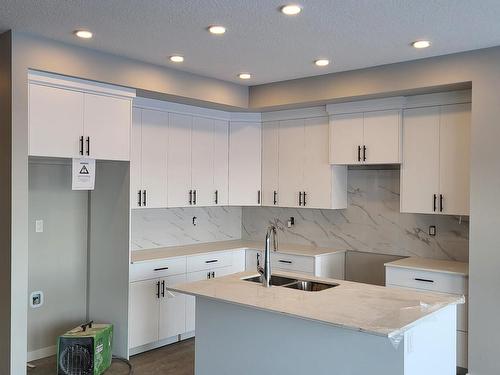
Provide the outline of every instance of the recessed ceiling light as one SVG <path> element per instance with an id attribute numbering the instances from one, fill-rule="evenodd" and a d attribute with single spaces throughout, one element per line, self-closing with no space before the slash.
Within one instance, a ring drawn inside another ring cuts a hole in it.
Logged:
<path id="1" fill-rule="evenodd" d="M 286 5 L 281 7 L 281 11 L 283 14 L 291 16 L 292 15 L 296 15 L 300 13 L 302 9 L 301 6 L 294 4 L 289 4 L 291 5 Z"/>
<path id="2" fill-rule="evenodd" d="M 318 59 L 314 61 L 315 65 L 322 67 L 325 66 L 329 65 L 330 61 L 327 59 Z"/>
<path id="3" fill-rule="evenodd" d="M 251 74 L 249 73 L 240 73 L 238 76 L 240 79 L 247 80 L 251 78 Z"/>
<path id="4" fill-rule="evenodd" d="M 93 33 L 87 30 L 77 30 L 73 33 L 78 37 L 84 39 L 89 39 L 93 37 Z"/>
<path id="5" fill-rule="evenodd" d="M 412 43 L 410 44 L 415 48 L 420 49 L 429 47 L 431 44 L 431 42 L 427 40 L 417 40 L 419 41 L 415 41 Z"/>
<path id="6" fill-rule="evenodd" d="M 179 63 L 184 61 L 184 57 L 180 55 L 172 55 L 171 57 L 170 55 L 170 60 L 173 62 Z"/>
<path id="7" fill-rule="evenodd" d="M 213 34 L 220 35 L 225 33 L 226 32 L 226 28 L 224 26 L 218 25 L 212 25 L 208 27 L 209 32 Z"/>

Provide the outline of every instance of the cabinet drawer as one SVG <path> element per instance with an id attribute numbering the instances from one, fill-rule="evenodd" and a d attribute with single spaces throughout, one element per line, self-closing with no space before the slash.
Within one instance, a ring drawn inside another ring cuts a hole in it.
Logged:
<path id="1" fill-rule="evenodd" d="M 231 250 L 226 252 L 217 252 L 199 255 L 193 256 L 189 256 L 187 259 L 187 272 L 193 272 L 202 270 L 209 269 L 224 267 L 232 265 L 232 254 Z"/>
<path id="2" fill-rule="evenodd" d="M 468 366 L 468 334 L 465 332 L 457 331 L 457 365 L 458 367 L 467 368 Z"/>
<path id="3" fill-rule="evenodd" d="M 312 257 L 298 256 L 286 254 L 278 253 L 271 253 L 271 259 L 272 267 L 284 270 L 291 271 L 296 271 L 310 274 L 314 274 L 314 258 Z"/>
<path id="4" fill-rule="evenodd" d="M 163 277 L 178 274 L 186 273 L 186 257 L 179 257 L 177 258 L 172 258 L 136 263 L 131 264 L 130 269 L 130 274 L 129 278 L 131 282 L 136 281 Z"/>
<path id="5" fill-rule="evenodd" d="M 459 275 L 409 269 L 390 267 L 386 267 L 386 284 L 424 290 L 456 294 L 467 294 L 468 285 L 467 278 Z"/>

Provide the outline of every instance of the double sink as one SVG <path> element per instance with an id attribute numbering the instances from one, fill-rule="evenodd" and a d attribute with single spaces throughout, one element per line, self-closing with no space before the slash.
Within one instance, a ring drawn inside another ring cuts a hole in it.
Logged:
<path id="1" fill-rule="evenodd" d="M 313 281 L 306 280 L 302 280 L 298 279 L 275 275 L 271 275 L 270 286 L 278 286 L 298 290 L 312 292 L 316 292 L 338 286 L 340 284 L 332 283 L 325 283 Z M 255 276 L 242 279 L 242 280 L 252 282 L 258 283 L 262 283 L 262 276 L 258 275 L 259 276 Z"/>

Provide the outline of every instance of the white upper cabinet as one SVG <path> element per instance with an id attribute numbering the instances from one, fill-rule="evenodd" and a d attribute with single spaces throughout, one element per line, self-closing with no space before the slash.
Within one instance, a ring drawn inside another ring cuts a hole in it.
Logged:
<path id="1" fill-rule="evenodd" d="M 74 158 L 72 157 L 87 157 L 105 160 L 119 160 L 128 161 L 130 157 L 131 114 L 132 110 L 131 101 L 135 95 L 135 91 L 76 79 L 64 78 L 53 74 L 29 72 L 29 155 L 34 156 Z"/>
<path id="2" fill-rule="evenodd" d="M 278 205 L 279 177 L 278 170 L 279 172 L 279 127 L 280 125 L 278 121 L 268 122 L 262 124 L 262 206 L 274 206 Z"/>
<path id="3" fill-rule="evenodd" d="M 228 205 L 228 177 L 229 159 L 228 161 L 229 153 L 229 122 L 224 120 L 214 120 L 214 154 L 213 197 L 213 205 Z"/>
<path id="4" fill-rule="evenodd" d="M 214 169 L 215 163 L 214 156 L 214 120 L 200 117 L 193 117 L 191 140 L 192 170 L 191 168 L 191 188 L 193 196 L 193 204 L 201 206 L 210 206 L 214 204 Z"/>
<path id="5" fill-rule="evenodd" d="M 261 122 L 253 122 L 231 121 L 230 126 L 229 151 L 229 205 L 246 206 L 253 206 L 260 205 L 261 187 Z"/>
<path id="6" fill-rule="evenodd" d="M 327 105 L 327 110 L 330 114 L 330 139 L 329 158 L 330 164 L 345 165 L 368 164 L 401 164 L 401 137 L 402 109 L 404 102 L 404 98 L 393 98 Z"/>
<path id="7" fill-rule="evenodd" d="M 403 125 L 403 161 L 401 171 L 401 211 L 405 212 L 434 214 L 469 215 L 470 141 L 470 104 L 455 104 L 404 110 Z"/>

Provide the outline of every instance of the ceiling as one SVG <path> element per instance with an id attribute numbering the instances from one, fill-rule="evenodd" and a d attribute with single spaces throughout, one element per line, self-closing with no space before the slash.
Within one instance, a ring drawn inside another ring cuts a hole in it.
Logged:
<path id="1" fill-rule="evenodd" d="M 20 0 L 0 0 L 0 32 L 9 29 L 39 35 L 60 41 L 103 51 L 241 84 L 253 85 L 354 69 L 500 45 L 500 0 L 297 0 L 303 7 L 302 13 L 293 17 L 284 16 L 278 10 L 287 0 Z M 77 28 L 88 28 L 95 34 L 92 40 L 80 40 L 71 33 Z M 227 27 L 226 35 L 216 36 L 207 33 L 206 26 L 219 23 Z M 430 39 L 434 44 L 429 48 L 420 51 L 409 46 L 416 39 Z M 332 59 L 330 66 L 319 68 L 312 63 L 318 56 Z M 167 57 L 177 53 L 185 57 L 185 63 L 173 64 Z M 252 80 L 242 81 L 236 75 L 241 72 L 252 72 Z"/>

